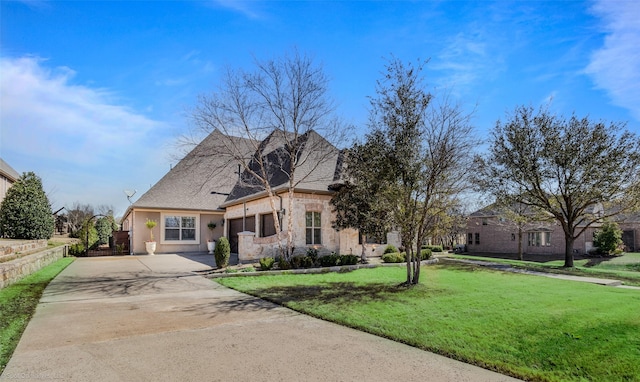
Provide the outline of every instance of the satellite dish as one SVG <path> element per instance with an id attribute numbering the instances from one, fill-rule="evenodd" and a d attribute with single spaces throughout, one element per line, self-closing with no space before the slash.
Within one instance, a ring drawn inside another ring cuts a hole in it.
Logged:
<path id="1" fill-rule="evenodd" d="M 132 197 L 136 194 L 137 190 L 133 190 L 133 191 L 125 189 L 124 192 L 127 197 L 128 200 L 130 204 L 132 204 L 131 197 Z"/>

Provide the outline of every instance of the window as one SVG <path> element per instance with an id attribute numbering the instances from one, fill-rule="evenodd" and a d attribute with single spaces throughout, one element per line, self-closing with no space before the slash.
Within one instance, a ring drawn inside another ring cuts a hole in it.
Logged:
<path id="1" fill-rule="evenodd" d="M 386 238 L 386 234 L 379 234 L 381 233 L 376 234 L 364 235 L 360 232 L 358 234 L 359 241 L 358 242 L 359 245 L 363 244 L 363 240 L 365 244 L 385 244 L 387 243 Z"/>
<path id="2" fill-rule="evenodd" d="M 306 244 L 316 245 L 322 244 L 321 237 L 321 212 L 306 212 Z"/>
<path id="3" fill-rule="evenodd" d="M 515 241 L 516 239 L 516 237 L 515 233 L 511 233 L 511 241 Z"/>
<path id="4" fill-rule="evenodd" d="M 551 232 L 528 232 L 528 246 L 534 246 L 538 247 L 543 246 L 550 246 L 550 236 Z"/>
<path id="5" fill-rule="evenodd" d="M 488 225 L 488 218 L 482 218 L 482 225 L 484 226 Z"/>
<path id="6" fill-rule="evenodd" d="M 197 215 L 186 215 L 182 216 L 178 215 L 163 215 L 163 242 L 186 242 L 197 243 L 198 239 L 197 230 Z"/>
<path id="7" fill-rule="evenodd" d="M 473 235 L 472 233 L 468 233 L 467 244 L 469 245 L 473 245 Z"/>
<path id="8" fill-rule="evenodd" d="M 272 212 L 267 214 L 260 215 L 260 237 L 266 237 L 271 236 L 276 234 L 276 231 Z"/>
<path id="9" fill-rule="evenodd" d="M 480 235 L 479 233 L 475 233 L 475 244 L 478 245 L 480 244 Z"/>

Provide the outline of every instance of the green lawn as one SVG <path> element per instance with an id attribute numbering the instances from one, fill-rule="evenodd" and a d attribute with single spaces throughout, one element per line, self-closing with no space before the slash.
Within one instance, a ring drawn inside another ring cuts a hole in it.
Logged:
<path id="1" fill-rule="evenodd" d="M 500 272 L 470 265 L 454 264 L 423 267 L 420 285 L 410 289 L 399 286 L 406 276 L 404 267 L 365 269 L 347 273 L 265 276 L 218 279 L 222 284 L 284 305 L 305 313 L 386 337 L 470 363 L 528 380 L 551 381 L 640 381 L 640 291 L 594 285 L 527 275 Z"/>
<path id="2" fill-rule="evenodd" d="M 535 270 L 584 276 L 616 279 L 622 281 L 626 285 L 640 286 L 640 253 L 627 253 L 622 256 L 602 259 L 592 259 L 595 260 L 602 260 L 598 265 L 588 265 L 591 260 L 583 259 L 574 261 L 574 268 L 563 268 L 564 261 L 561 260 L 542 263 L 536 262 L 512 260 L 490 257 L 486 257 L 466 255 L 450 255 L 455 258 L 460 258 L 510 264 L 517 267 Z"/>
<path id="3" fill-rule="evenodd" d="M 21 336 L 33 314 L 45 288 L 52 279 L 56 276 L 74 260 L 74 258 L 63 258 L 54 263 L 11 285 L 0 290 L 0 331 L 0 375 L 3 372 Z"/>

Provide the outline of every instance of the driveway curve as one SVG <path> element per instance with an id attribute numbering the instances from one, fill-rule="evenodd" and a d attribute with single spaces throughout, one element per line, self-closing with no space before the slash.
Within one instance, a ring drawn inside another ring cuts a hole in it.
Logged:
<path id="1" fill-rule="evenodd" d="M 227 288 L 192 272 L 210 268 L 212 256 L 155 255 L 93 258 L 79 258 L 50 283 L 14 354 L 0 380 L 104 381 L 436 381 L 512 381 L 516 379 L 372 335 L 313 318 Z"/>

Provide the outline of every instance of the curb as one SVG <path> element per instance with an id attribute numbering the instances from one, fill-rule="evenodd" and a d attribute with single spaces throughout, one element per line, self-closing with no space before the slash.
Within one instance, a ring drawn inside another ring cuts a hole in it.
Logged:
<path id="1" fill-rule="evenodd" d="M 280 275 L 303 274 L 320 274 L 334 272 L 340 273 L 353 271 L 359 269 L 365 269 L 381 267 L 406 267 L 406 263 L 382 263 L 378 264 L 358 264 L 354 265 L 338 266 L 315 268 L 281 270 L 263 271 L 245 272 L 225 273 L 211 273 L 212 271 L 195 272 L 198 274 L 207 278 L 213 279 L 231 277 L 260 276 Z M 421 261 L 421 265 L 428 265 L 435 264 L 440 261 L 436 258 L 432 259 Z"/>

